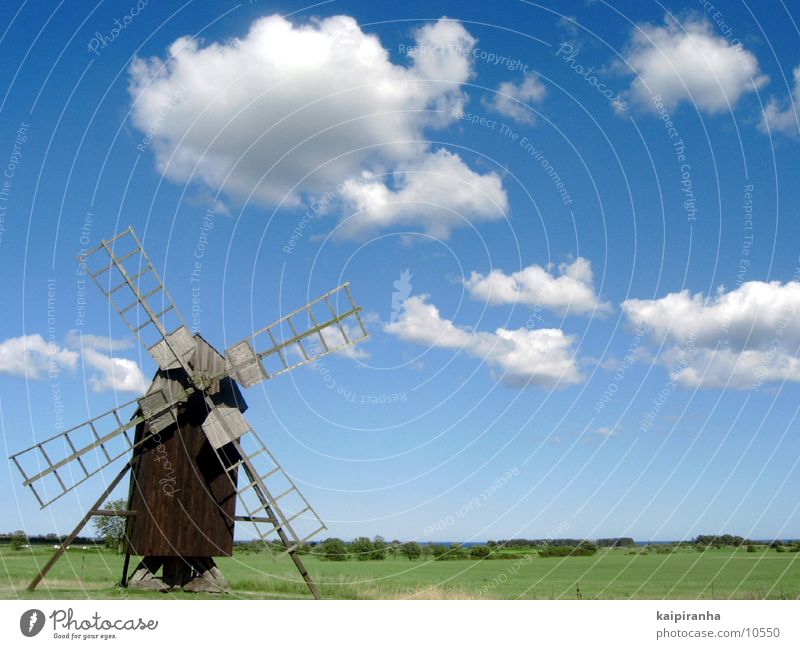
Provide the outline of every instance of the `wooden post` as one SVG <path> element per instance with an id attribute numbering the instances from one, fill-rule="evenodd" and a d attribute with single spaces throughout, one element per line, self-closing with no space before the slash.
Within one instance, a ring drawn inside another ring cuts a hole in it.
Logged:
<path id="1" fill-rule="evenodd" d="M 93 506 L 81 520 L 73 531 L 67 537 L 49 560 L 27 587 L 27 590 L 34 591 L 38 585 L 50 570 L 65 552 L 67 547 L 72 543 L 92 517 L 96 515 L 103 502 L 119 483 L 130 468 L 130 460 L 104 491 Z"/>
<path id="2" fill-rule="evenodd" d="M 126 550 L 125 556 L 123 564 L 122 575 L 121 582 L 120 583 L 121 587 L 125 588 L 127 587 L 128 573 L 130 558 L 130 552 Z"/>

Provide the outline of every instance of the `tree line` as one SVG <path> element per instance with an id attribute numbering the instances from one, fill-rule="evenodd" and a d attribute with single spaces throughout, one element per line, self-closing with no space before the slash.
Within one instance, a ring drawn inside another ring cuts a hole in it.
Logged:
<path id="1" fill-rule="evenodd" d="M 504 558 L 521 558 L 519 551 L 536 552 L 543 557 L 574 556 L 589 556 L 597 552 L 598 548 L 635 548 L 637 542 L 631 537 L 615 537 L 599 538 L 593 541 L 579 538 L 555 538 L 490 540 L 483 544 L 466 545 L 460 544 L 404 542 L 398 540 L 386 541 L 381 535 L 370 538 L 362 535 L 349 542 L 333 537 L 320 542 L 312 542 L 303 547 L 302 552 L 313 554 L 332 561 L 354 560 L 358 561 L 381 560 L 388 558 L 404 558 L 412 561 L 423 557 L 441 560 Z M 779 552 L 800 552 L 800 542 L 789 540 L 769 540 L 753 541 L 741 536 L 726 534 L 701 534 L 690 540 L 678 541 L 668 544 L 647 544 L 639 549 L 666 552 L 683 547 L 701 550 L 708 548 L 746 547 L 748 551 L 755 551 L 755 545 L 765 545 Z M 120 550 L 124 539 L 126 518 L 109 516 L 93 518 L 97 538 L 77 537 L 73 543 L 77 545 L 103 544 L 110 549 Z M 0 544 L 10 544 L 15 551 L 31 545 L 57 545 L 67 537 L 54 534 L 27 535 L 22 530 L 0 534 Z M 262 541 L 236 543 L 237 552 L 257 552 L 265 549 Z M 106 509 L 125 509 L 127 501 L 117 500 L 106 503 Z M 283 546 L 274 542 L 274 551 L 283 551 Z"/>
<path id="2" fill-rule="evenodd" d="M 35 545 L 56 545 L 61 543 L 68 537 L 65 535 L 58 535 L 54 533 L 35 535 L 28 536 L 22 529 L 17 531 L 0 533 L 0 544 L 7 544 L 11 545 L 12 549 L 21 549 L 26 546 Z M 98 542 L 98 539 L 79 536 L 72 542 L 76 545 L 93 545 Z"/>

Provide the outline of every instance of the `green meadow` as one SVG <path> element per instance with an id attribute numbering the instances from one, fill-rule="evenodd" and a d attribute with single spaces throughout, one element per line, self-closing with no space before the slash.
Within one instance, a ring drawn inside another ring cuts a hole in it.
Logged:
<path id="1" fill-rule="evenodd" d="M 429 558 L 414 560 L 390 557 L 382 561 L 331 561 L 315 556 L 303 556 L 304 563 L 319 585 L 323 597 L 339 599 L 657 599 L 796 599 L 800 597 L 800 552 L 779 553 L 761 546 L 753 553 L 742 548 L 706 549 L 679 548 L 662 554 L 631 549 L 603 549 L 590 557 L 541 558 L 534 552 L 515 552 L 514 558 L 498 559 L 437 561 Z M 53 550 L 49 548 L 11 550 L 9 546 L 0 546 L 0 598 L 107 599 L 146 598 L 170 599 L 243 598 L 307 598 L 309 594 L 287 555 L 272 555 L 267 552 L 238 554 L 216 560 L 232 588 L 228 594 L 148 593 L 115 587 L 121 575 L 122 557 L 109 551 L 70 549 L 33 594 L 24 588 Z"/>

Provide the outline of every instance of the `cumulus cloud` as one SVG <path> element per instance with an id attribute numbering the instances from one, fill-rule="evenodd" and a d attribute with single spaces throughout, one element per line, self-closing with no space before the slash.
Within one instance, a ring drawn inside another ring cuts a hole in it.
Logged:
<path id="1" fill-rule="evenodd" d="M 396 172 L 394 176 L 394 190 L 370 173 L 362 174 L 362 178 L 346 182 L 343 194 L 353 211 L 340 226 L 339 232 L 346 236 L 357 236 L 392 225 L 418 226 L 433 237 L 446 237 L 453 228 L 472 222 L 504 218 L 509 205 L 500 176 L 494 172 L 482 175 L 470 170 L 459 156 L 443 149 L 427 155 L 411 168 Z"/>
<path id="2" fill-rule="evenodd" d="M 108 351 L 130 347 L 131 341 L 113 339 L 89 334 L 81 336 L 79 332 L 73 330 L 68 333 L 65 347 L 53 340 L 47 342 L 39 333 L 8 339 L 0 343 L 0 372 L 32 380 L 42 380 L 49 374 L 58 375 L 63 369 L 74 373 L 81 359 L 93 371 L 88 378 L 88 383 L 94 392 L 113 390 L 124 392 L 145 392 L 147 385 L 141 370 L 136 362 L 102 353 L 103 348 Z"/>
<path id="3" fill-rule="evenodd" d="M 670 369 L 670 377 L 678 386 L 689 388 L 713 388 L 758 389 L 762 384 L 786 381 L 800 382 L 800 360 L 795 355 L 796 350 L 789 351 L 781 348 L 768 345 L 758 350 L 733 351 L 725 346 L 715 349 L 690 349 L 668 348 L 661 362 Z"/>
<path id="4" fill-rule="evenodd" d="M 329 349 L 340 348 L 335 354 L 341 356 L 345 356 L 353 360 L 360 361 L 369 359 L 370 355 L 363 344 L 351 344 L 351 341 L 363 340 L 364 333 L 361 327 L 355 319 L 351 317 L 339 323 L 344 331 L 340 331 L 339 326 L 330 326 L 322 330 L 320 335 Z M 303 342 L 303 346 L 308 349 L 314 354 L 319 354 L 324 351 L 324 347 L 316 337 L 310 337 Z M 297 355 L 298 359 L 303 359 L 303 352 L 298 345 L 292 345 L 289 351 Z M 366 322 L 368 318 L 366 314 L 362 316 L 362 321 Z"/>
<path id="5" fill-rule="evenodd" d="M 132 392 L 143 393 L 147 390 L 148 384 L 136 362 L 128 359 L 110 356 L 101 353 L 87 346 L 83 351 L 83 358 L 86 364 L 95 371 L 88 377 L 88 382 L 93 392 L 101 392 L 111 390 L 122 392 Z"/>
<path id="6" fill-rule="evenodd" d="M 143 393 L 147 390 L 148 384 L 139 366 L 135 361 L 110 355 L 117 350 L 128 349 L 133 345 L 133 341 L 129 339 L 114 339 L 107 337 L 84 333 L 72 329 L 66 336 L 66 344 L 81 352 L 85 366 L 89 367 L 92 371 L 88 378 L 88 384 L 94 392 L 114 391 Z"/>
<path id="7" fill-rule="evenodd" d="M 489 104 L 495 111 L 519 122 L 530 124 L 535 122 L 535 115 L 529 106 L 541 103 L 547 93 L 546 88 L 537 75 L 528 72 L 519 84 L 511 82 L 504 82 L 499 85 L 495 94 Z"/>
<path id="8" fill-rule="evenodd" d="M 549 388 L 566 386 L 583 382 L 583 378 L 577 366 L 573 347 L 574 339 L 558 329 L 520 329 L 512 330 L 500 328 L 493 332 L 479 332 L 456 326 L 452 321 L 442 318 L 437 307 L 429 303 L 426 294 L 408 298 L 398 319 L 383 326 L 385 331 L 407 341 L 439 348 L 461 350 L 492 365 L 502 372 L 502 380 L 512 386 L 536 385 Z"/>
<path id="9" fill-rule="evenodd" d="M 793 72 L 794 84 L 790 98 L 785 106 L 778 100 L 774 98 L 770 100 L 764 110 L 761 122 L 759 126 L 763 132 L 775 131 L 782 132 L 789 135 L 798 135 L 798 121 L 797 106 L 800 105 L 800 66 L 796 66 Z"/>
<path id="10" fill-rule="evenodd" d="M 557 274 L 553 273 L 554 268 L 551 264 L 547 268 L 533 264 L 509 275 L 498 269 L 492 270 L 487 276 L 473 271 L 464 284 L 472 297 L 485 300 L 491 304 L 514 304 L 519 303 L 530 306 L 540 306 L 561 315 L 583 314 L 605 315 L 611 312 L 611 305 L 607 302 L 601 301 L 595 293 L 593 272 L 590 261 L 580 256 L 573 263 L 561 263 L 557 268 Z"/>
<path id="11" fill-rule="evenodd" d="M 67 346 L 74 348 L 87 347 L 97 350 L 117 351 L 129 349 L 134 346 L 134 339 L 116 339 L 104 336 L 83 333 L 75 329 L 68 331 L 65 342 Z"/>
<path id="12" fill-rule="evenodd" d="M 736 104 L 742 96 L 760 87 L 767 81 L 767 77 L 760 74 L 757 58 L 739 44 L 733 44 L 715 33 L 710 21 L 692 17 L 681 23 L 667 17 L 662 25 L 640 24 L 634 30 L 625 52 L 626 62 L 637 76 L 630 88 L 631 95 L 642 105 L 653 107 L 652 97 L 659 94 L 664 105 L 671 108 L 683 101 L 692 103 L 702 110 L 712 113 L 723 111 Z"/>
<path id="13" fill-rule="evenodd" d="M 168 58 L 135 59 L 129 70 L 134 125 L 145 134 L 144 144 L 153 148 L 159 170 L 175 182 L 198 181 L 241 200 L 251 195 L 263 204 L 301 205 L 364 176 L 369 186 L 357 192 L 348 184 L 352 208 L 373 207 L 365 193 L 372 193 L 391 201 L 393 193 L 375 178 L 402 167 L 399 194 L 412 183 L 408 175 L 416 166 L 426 173 L 427 165 L 444 162 L 441 153 L 432 154 L 422 132 L 427 128 L 442 127 L 456 119 L 466 102 L 462 86 L 472 75 L 474 39 L 459 22 L 444 19 L 423 26 L 414 33 L 415 45 L 407 47 L 408 65 L 395 65 L 376 36 L 364 33 L 352 17 L 338 16 L 296 25 L 275 14 L 255 21 L 244 37 L 204 45 L 190 37 L 180 38 L 169 47 Z M 453 185 L 470 172 L 469 180 L 478 179 L 477 198 L 450 206 L 456 210 L 482 203 L 481 186 L 484 177 L 470 171 L 461 163 Z M 367 209 L 360 218 L 375 217 L 383 227 L 396 222 L 382 209 Z M 406 209 L 388 210 L 401 221 L 410 218 Z M 498 177 L 490 173 L 484 182 L 494 186 Z M 420 219 L 440 217 L 444 211 Z"/>
<path id="14" fill-rule="evenodd" d="M 796 357 L 800 342 L 800 282 L 768 282 L 752 281 L 730 291 L 720 290 L 717 295 L 707 298 L 698 293 L 693 295 L 687 290 L 650 300 L 626 300 L 621 307 L 632 325 L 645 328 L 653 341 L 666 346 L 657 360 L 669 369 L 671 379 L 683 387 L 714 387 L 753 388 L 769 382 L 800 381 L 800 362 Z"/>
<path id="15" fill-rule="evenodd" d="M 33 334 L 8 339 L 0 343 L 0 373 L 3 373 L 32 380 L 41 380 L 50 372 L 57 372 L 63 369 L 74 370 L 80 356 L 74 351 L 64 348 L 54 342 L 48 342 L 39 334 Z"/>

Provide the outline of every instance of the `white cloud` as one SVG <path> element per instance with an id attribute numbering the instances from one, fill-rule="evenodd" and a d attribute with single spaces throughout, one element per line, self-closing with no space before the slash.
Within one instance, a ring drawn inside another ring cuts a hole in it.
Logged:
<path id="1" fill-rule="evenodd" d="M 697 344 L 706 347 L 714 347 L 723 338 L 733 349 L 756 348 L 771 341 L 776 335 L 776 331 L 783 330 L 782 337 L 791 347 L 800 344 L 800 328 L 796 325 L 786 327 L 786 322 L 797 322 L 797 316 L 800 309 L 800 282 L 770 282 L 752 281 L 744 283 L 736 289 L 726 292 L 722 290 L 715 296 L 706 298 L 700 293 L 692 295 L 688 290 L 669 294 L 662 298 L 653 300 L 628 299 L 621 306 L 633 325 L 645 325 L 652 335 L 681 343 L 687 341 L 692 334 L 696 337 Z"/>
<path id="2" fill-rule="evenodd" d="M 113 390 L 125 392 L 145 392 L 147 384 L 137 363 L 131 360 L 110 356 L 98 350 L 110 350 L 129 348 L 131 341 L 110 339 L 105 337 L 88 334 L 83 335 L 73 330 L 67 334 L 65 347 L 53 341 L 46 342 L 39 333 L 8 339 L 0 343 L 0 372 L 33 380 L 42 380 L 50 374 L 66 370 L 74 373 L 81 358 L 88 367 L 95 371 L 87 380 L 94 392 Z"/>
<path id="3" fill-rule="evenodd" d="M 131 392 L 144 393 L 147 389 L 148 385 L 137 363 L 132 360 L 105 355 L 89 347 L 85 347 L 83 351 L 83 358 L 87 365 L 96 371 L 88 377 L 88 383 L 94 392 L 101 392 L 111 390 L 122 392 Z"/>
<path id="4" fill-rule="evenodd" d="M 583 382 L 583 377 L 578 369 L 573 348 L 573 337 L 565 335 L 560 329 L 524 329 L 510 330 L 500 327 L 494 332 L 480 332 L 458 327 L 449 320 L 442 318 L 436 306 L 427 302 L 427 295 L 412 296 L 406 300 L 400 317 L 394 322 L 384 325 L 385 331 L 404 340 L 433 347 L 461 350 L 492 365 L 502 371 L 502 381 L 515 386 L 536 385 L 549 388 L 565 386 Z"/>
<path id="5" fill-rule="evenodd" d="M 145 393 L 149 384 L 137 363 L 128 359 L 112 356 L 111 352 L 127 349 L 134 345 L 132 339 L 116 339 L 90 334 L 85 334 L 77 330 L 69 330 L 66 339 L 66 344 L 80 352 L 85 364 L 95 372 L 88 377 L 88 384 L 94 392 L 101 392 L 111 390 L 122 392 L 134 392 Z"/>
<path id="6" fill-rule="evenodd" d="M 617 435 L 620 431 L 620 427 L 614 426 L 609 427 L 606 426 L 602 427 L 598 427 L 594 432 L 604 437 L 612 437 Z"/>
<path id="7" fill-rule="evenodd" d="M 108 337 L 82 333 L 78 330 L 73 329 L 68 332 L 65 341 L 67 346 L 73 348 L 89 347 L 99 351 L 105 350 L 110 352 L 129 349 L 134 346 L 134 339 L 116 339 Z"/>
<path id="8" fill-rule="evenodd" d="M 422 133 L 426 128 L 443 126 L 456 119 L 466 100 L 462 86 L 472 75 L 474 39 L 459 22 L 442 19 L 415 31 L 415 46 L 408 48 L 408 65 L 395 65 L 376 36 L 364 33 L 352 17 L 337 16 L 295 25 L 277 14 L 256 20 L 244 37 L 204 45 L 189 37 L 180 38 L 169 47 L 169 58 L 135 59 L 130 68 L 130 93 L 133 100 L 133 121 L 155 153 L 158 167 L 167 177 L 177 182 L 199 181 L 241 200 L 252 194 L 261 204 L 303 204 L 365 174 L 370 178 L 404 167 L 399 183 L 406 187 L 413 183 L 406 174 L 442 157 L 431 153 Z M 377 209 L 366 212 L 363 218 L 374 215 L 383 226 L 396 222 Z M 456 210 L 482 203 L 481 197 L 453 205 Z M 485 178 L 491 186 L 497 182 L 495 174 L 483 177 L 471 171 L 469 180 Z M 375 180 L 368 188 L 377 194 L 389 191 Z M 373 206 L 361 191 L 354 198 Z"/>
<path id="9" fill-rule="evenodd" d="M 700 109 L 712 113 L 723 111 L 736 104 L 741 97 L 763 85 L 768 79 L 759 73 L 759 65 L 755 56 L 740 45 L 734 45 L 715 32 L 709 21 L 691 17 L 681 24 L 668 17 L 663 25 L 641 24 L 635 28 L 625 53 L 626 62 L 637 76 L 630 89 L 633 98 L 643 105 L 653 107 L 653 95 L 660 95 L 665 106 L 672 108 L 682 101 L 693 103 Z"/>
<path id="10" fill-rule="evenodd" d="M 46 342 L 40 334 L 33 334 L 8 339 L 0 343 L 0 372 L 14 376 L 26 378 L 30 380 L 43 380 L 49 371 L 57 372 L 63 369 L 74 370 L 77 365 L 79 355 L 75 352 L 62 347 L 54 342 Z"/>
<path id="11" fill-rule="evenodd" d="M 670 369 L 670 377 L 676 384 L 686 388 L 723 388 L 744 389 L 759 388 L 762 384 L 786 381 L 800 382 L 800 360 L 796 356 L 796 349 L 790 351 L 779 347 L 775 348 L 768 346 L 762 349 L 734 351 L 726 347 L 715 349 L 694 349 L 684 350 L 674 347 L 668 348 L 662 359 L 663 364 Z"/>
<path id="12" fill-rule="evenodd" d="M 487 276 L 473 271 L 464 284 L 472 297 L 485 300 L 491 304 L 514 304 L 519 303 L 530 306 L 540 306 L 561 315 L 574 314 L 585 314 L 605 315 L 611 312 L 611 304 L 601 301 L 595 293 L 593 272 L 590 261 L 579 256 L 574 262 L 559 264 L 557 276 L 549 269 L 534 264 L 509 275 L 498 269 L 491 271 Z"/>
<path id="13" fill-rule="evenodd" d="M 798 118 L 797 107 L 800 106 L 800 66 L 796 66 L 793 71 L 794 83 L 790 98 L 785 107 L 775 98 L 771 99 L 765 108 L 759 128 L 764 132 L 773 131 L 778 131 L 790 135 L 798 135 Z"/>
<path id="14" fill-rule="evenodd" d="M 504 82 L 499 85 L 495 94 L 489 104 L 496 111 L 510 118 L 520 122 L 530 124 L 535 122 L 535 114 L 528 106 L 541 103 L 547 93 L 546 88 L 537 75 L 528 72 L 518 85 L 511 82 Z"/>
<path id="15" fill-rule="evenodd" d="M 343 195 L 353 211 L 340 226 L 339 232 L 345 236 L 362 236 L 369 231 L 395 225 L 418 226 L 432 236 L 445 238 L 452 229 L 471 222 L 503 219 L 509 206 L 500 176 L 494 172 L 481 175 L 469 169 L 459 156 L 442 148 L 433 153 L 429 153 L 413 166 L 405 167 L 395 174 L 395 190 L 390 189 L 385 183 L 367 172 L 360 179 L 346 182 Z"/>
<path id="16" fill-rule="evenodd" d="M 320 334 L 329 349 L 341 347 L 335 354 L 348 357 L 353 360 L 361 361 L 369 359 L 370 355 L 363 343 L 349 344 L 348 341 L 363 340 L 364 333 L 360 325 L 352 317 L 338 323 L 343 327 L 344 335 L 337 325 L 332 325 L 322 330 Z M 315 354 L 323 353 L 324 348 L 316 337 L 309 337 L 303 344 Z M 296 353 L 302 357 L 302 351 L 297 347 Z M 366 315 L 361 320 L 366 321 Z"/>
<path id="17" fill-rule="evenodd" d="M 700 293 L 693 295 L 686 290 L 653 300 L 627 300 L 621 306 L 632 326 L 644 326 L 655 343 L 666 345 L 657 360 L 669 369 L 672 380 L 685 387 L 717 387 L 750 388 L 767 382 L 800 381 L 800 362 L 796 357 L 800 343 L 800 282 L 768 282 L 752 281 L 726 293 L 722 288 L 716 296 L 706 298 Z"/>

